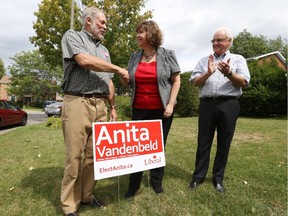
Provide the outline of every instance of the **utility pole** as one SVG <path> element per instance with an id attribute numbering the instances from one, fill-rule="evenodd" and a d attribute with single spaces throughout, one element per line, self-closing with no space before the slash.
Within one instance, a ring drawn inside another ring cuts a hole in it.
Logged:
<path id="1" fill-rule="evenodd" d="M 75 5 L 74 0 L 71 0 L 71 16 L 70 25 L 70 29 L 74 29 L 74 3 Z"/>

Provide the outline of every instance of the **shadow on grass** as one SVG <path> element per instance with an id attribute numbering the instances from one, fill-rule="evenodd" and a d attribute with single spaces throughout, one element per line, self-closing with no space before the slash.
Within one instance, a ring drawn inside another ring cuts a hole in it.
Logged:
<path id="1" fill-rule="evenodd" d="M 165 178 L 181 179 L 185 181 L 189 181 L 192 177 L 192 171 L 194 171 L 194 167 L 191 167 L 191 171 L 188 171 L 179 166 L 175 164 L 170 163 L 168 162 L 165 168 L 165 174 L 164 178 L 167 177 Z"/>
<path id="2" fill-rule="evenodd" d="M 62 213 L 60 201 L 61 185 L 64 169 L 65 168 L 59 167 L 48 167 L 46 168 L 41 168 L 33 170 L 29 175 L 22 179 L 22 186 L 25 188 L 32 188 L 35 197 L 41 197 L 49 201 L 54 208 L 58 215 Z M 95 198 L 100 200 L 107 204 L 117 203 L 121 200 L 124 200 L 124 193 L 128 190 L 129 174 L 126 175 L 113 177 L 108 179 L 98 180 L 96 185 L 94 191 Z M 164 181 L 169 178 L 182 179 L 188 182 L 189 180 L 188 176 L 191 177 L 191 173 L 186 171 L 177 165 L 168 163 L 165 169 Z M 148 175 L 148 171 L 144 171 L 142 182 L 142 187 L 150 187 Z M 89 208 L 81 206 L 80 211 L 84 211 Z"/>
<path id="3" fill-rule="evenodd" d="M 49 167 L 47 168 L 42 168 L 33 170 L 30 174 L 30 175 L 23 178 L 21 183 L 24 188 L 32 188 L 34 193 L 36 197 L 41 196 L 45 199 L 49 201 L 55 208 L 57 213 L 61 214 L 62 212 L 60 202 L 60 197 L 61 185 L 64 169 L 60 167 Z"/>
<path id="4" fill-rule="evenodd" d="M 95 198 L 103 201 L 107 204 L 116 203 L 121 200 L 124 200 L 124 194 L 128 189 L 129 178 L 130 174 L 126 174 L 128 175 L 119 176 L 106 179 L 98 180 L 94 192 Z M 190 173 L 179 166 L 171 163 L 167 163 L 164 176 L 163 183 L 164 191 L 166 186 L 171 188 L 171 185 L 165 183 L 165 179 L 179 179 L 182 181 L 187 182 L 187 186 L 189 184 L 192 176 L 192 169 Z M 149 170 L 145 170 L 143 174 L 141 185 L 139 191 L 141 191 L 141 188 L 147 188 L 151 187 L 149 180 L 150 177 Z M 182 186 L 186 188 L 186 184 Z M 180 185 L 175 185 L 176 187 Z"/>
<path id="5" fill-rule="evenodd" d="M 54 206 L 56 213 L 60 215 L 63 214 L 61 207 L 60 195 L 61 193 L 61 184 L 64 172 L 64 168 L 60 167 L 49 167 L 43 168 L 35 169 L 28 175 L 22 179 L 21 183 L 23 188 L 27 188 L 32 189 L 36 199 L 39 197 L 45 199 L 50 202 L 52 206 Z M 117 203 L 119 198 L 118 194 L 118 184 L 121 191 L 119 195 L 123 195 L 127 188 L 128 184 L 128 178 L 129 174 L 124 176 L 115 177 L 107 179 L 98 180 L 96 185 L 94 189 L 95 198 L 100 200 L 107 204 L 113 203 Z M 91 208 L 85 205 L 81 205 L 80 212 L 83 212 Z"/>

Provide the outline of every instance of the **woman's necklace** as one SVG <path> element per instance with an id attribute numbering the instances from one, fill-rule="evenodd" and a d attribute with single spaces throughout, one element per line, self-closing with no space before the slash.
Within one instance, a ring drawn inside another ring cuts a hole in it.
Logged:
<path id="1" fill-rule="evenodd" d="M 151 55 L 147 55 L 144 51 L 144 57 L 146 62 L 148 62 L 152 59 L 155 54 L 155 51 L 153 51 Z"/>

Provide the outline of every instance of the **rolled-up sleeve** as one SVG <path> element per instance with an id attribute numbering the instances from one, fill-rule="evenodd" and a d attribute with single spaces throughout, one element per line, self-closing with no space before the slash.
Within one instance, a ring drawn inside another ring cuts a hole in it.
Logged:
<path id="1" fill-rule="evenodd" d="M 80 53 L 84 53 L 89 54 L 89 52 L 87 49 L 87 48 L 81 39 L 81 38 L 77 33 L 76 31 L 72 30 L 68 30 L 63 37 L 61 44 L 62 46 L 63 60 L 70 59 L 71 59 L 76 55 Z"/>
<path id="2" fill-rule="evenodd" d="M 196 77 L 200 76 L 203 72 L 207 71 L 208 67 L 208 57 L 203 57 L 205 58 L 200 59 L 197 64 L 193 70 L 191 75 L 189 81 L 193 81 Z"/>
<path id="3" fill-rule="evenodd" d="M 238 55 L 238 64 L 237 64 L 238 66 L 236 70 L 236 73 L 241 76 L 246 80 L 247 84 L 250 82 L 250 74 L 246 59 L 242 56 Z"/>

